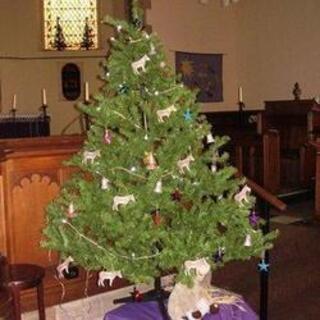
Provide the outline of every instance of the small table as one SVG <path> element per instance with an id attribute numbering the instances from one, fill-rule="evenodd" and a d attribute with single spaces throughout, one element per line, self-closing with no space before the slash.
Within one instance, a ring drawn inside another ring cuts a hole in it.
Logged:
<path id="1" fill-rule="evenodd" d="M 129 303 L 121 306 L 109 312 L 105 315 L 104 320 L 163 320 L 163 319 L 159 310 L 158 304 L 155 300 L 150 302 L 143 302 Z M 220 305 L 218 313 L 214 314 L 209 314 L 205 315 L 204 320 L 258 320 L 257 316 L 247 304 L 243 301 L 237 304 L 240 306 L 224 305 Z"/>

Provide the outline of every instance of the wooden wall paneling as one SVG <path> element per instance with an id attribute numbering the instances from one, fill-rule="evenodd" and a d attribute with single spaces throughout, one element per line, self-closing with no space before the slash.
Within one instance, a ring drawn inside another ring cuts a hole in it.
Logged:
<path id="1" fill-rule="evenodd" d="M 263 186 L 264 188 L 274 194 L 277 194 L 280 190 L 280 143 L 279 132 L 276 130 L 268 130 L 263 136 Z"/>
<path id="2" fill-rule="evenodd" d="M 4 177 L 0 176 L 0 253 L 2 253 L 5 257 L 7 254 L 7 244 L 6 237 L 7 239 L 6 230 L 6 220 L 5 216 L 4 197 L 3 182 L 3 178 Z"/>

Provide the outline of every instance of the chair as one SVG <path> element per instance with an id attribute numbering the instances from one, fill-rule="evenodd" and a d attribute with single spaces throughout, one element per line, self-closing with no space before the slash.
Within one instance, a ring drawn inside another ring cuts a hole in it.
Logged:
<path id="1" fill-rule="evenodd" d="M 39 317 L 40 320 L 45 320 L 44 290 L 43 289 L 43 279 L 45 275 L 45 271 L 43 267 L 37 265 L 31 264 L 9 264 L 5 263 L 2 275 L 4 286 L 8 291 L 12 297 L 13 315 L 13 320 L 21 320 L 21 308 L 20 297 L 21 291 L 28 289 L 36 288 L 37 292 L 37 297 Z M 4 259 L 2 255 L 2 264 L 5 259 Z"/>

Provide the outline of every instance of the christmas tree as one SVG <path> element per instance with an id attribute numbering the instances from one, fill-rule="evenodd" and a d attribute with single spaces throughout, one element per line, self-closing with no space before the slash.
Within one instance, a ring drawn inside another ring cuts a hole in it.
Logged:
<path id="1" fill-rule="evenodd" d="M 86 17 L 85 22 L 84 30 L 83 34 L 83 38 L 81 44 L 81 48 L 86 48 L 84 49 L 88 50 L 94 46 L 93 38 L 94 36 L 93 30 L 89 25 L 89 21 L 88 17 Z"/>
<path id="2" fill-rule="evenodd" d="M 60 252 L 65 261 L 60 267 L 60 271 L 73 261 L 87 269 L 100 271 L 100 284 L 109 279 L 111 284 L 115 277 L 123 277 L 135 283 L 148 282 L 161 275 L 164 271 L 173 270 L 177 271 L 177 282 L 192 285 L 194 273 L 185 271 L 185 261 L 205 260 L 214 269 L 229 261 L 257 256 L 270 247 L 275 234 L 263 235 L 256 220 L 249 218 L 255 201 L 243 179 L 235 178 L 236 171 L 228 162 L 228 155 L 220 150 L 228 141 L 227 137 L 212 136 L 210 124 L 199 114 L 199 109 L 195 101 L 195 94 L 182 85 L 166 63 L 163 48 L 155 35 L 146 33 L 141 26 L 141 9 L 135 4 L 133 12 L 134 24 L 107 18 L 106 22 L 116 28 L 116 35 L 111 38 L 111 51 L 105 63 L 105 85 L 91 105 L 81 107 L 90 117 L 92 123 L 82 150 L 69 161 L 70 165 L 77 167 L 79 171 L 62 189 L 59 197 L 48 206 L 47 226 L 44 231 L 45 236 L 44 247 Z"/>
<path id="3" fill-rule="evenodd" d="M 56 30 L 54 38 L 53 47 L 60 51 L 64 50 L 67 47 L 63 31 L 63 29 L 60 23 L 60 17 L 57 17 L 56 24 L 55 28 Z"/>

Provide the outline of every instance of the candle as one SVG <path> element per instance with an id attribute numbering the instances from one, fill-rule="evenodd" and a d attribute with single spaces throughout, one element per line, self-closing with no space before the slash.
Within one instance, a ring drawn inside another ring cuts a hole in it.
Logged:
<path id="1" fill-rule="evenodd" d="M 47 105 L 46 91 L 44 87 L 42 90 L 42 105 L 45 106 Z"/>
<path id="2" fill-rule="evenodd" d="M 238 99 L 241 104 L 243 101 L 243 96 L 242 87 L 240 86 L 238 90 Z"/>
<path id="3" fill-rule="evenodd" d="M 16 110 L 17 102 L 17 96 L 15 93 L 13 96 L 12 110 Z"/>
<path id="4" fill-rule="evenodd" d="M 85 102 L 88 102 L 89 100 L 89 83 L 87 82 L 85 82 Z"/>

